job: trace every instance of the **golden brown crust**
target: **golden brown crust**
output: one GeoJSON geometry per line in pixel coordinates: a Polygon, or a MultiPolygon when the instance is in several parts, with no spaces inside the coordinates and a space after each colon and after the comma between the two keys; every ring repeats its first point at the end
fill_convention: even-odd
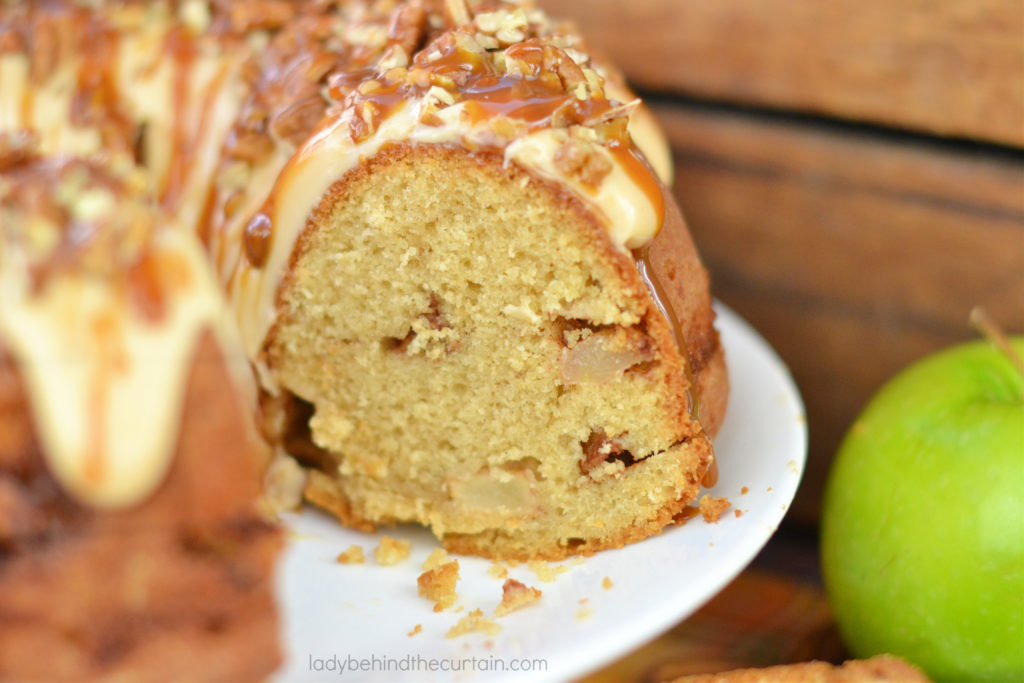
{"type": "Polygon", "coordinates": [[[668,299],[667,303],[674,311],[686,342],[692,372],[696,379],[699,407],[698,416],[706,432],[714,437],[724,420],[729,388],[723,348],[713,323],[715,316],[711,306],[709,275],[701,263],[695,246],[679,207],[664,186],[666,212],[664,225],[648,247],[649,262],[668,299]]]}
{"type": "Polygon", "coordinates": [[[26,394],[9,356],[0,351],[0,400],[4,417],[0,429],[0,680],[78,680],[104,677],[138,680],[254,680],[269,674],[280,661],[271,579],[273,563],[280,545],[279,533],[255,514],[254,503],[265,454],[262,445],[243,436],[252,432],[240,403],[225,388],[233,384],[216,341],[207,332],[201,340],[190,375],[179,440],[171,470],[154,495],[134,508],[105,511],[80,506],[65,496],[50,479],[32,429],[26,394]]]}
{"type": "Polygon", "coordinates": [[[307,501],[334,515],[346,527],[368,532],[375,532],[377,524],[366,520],[355,513],[350,502],[338,482],[323,472],[312,469],[303,494],[307,501]]]}

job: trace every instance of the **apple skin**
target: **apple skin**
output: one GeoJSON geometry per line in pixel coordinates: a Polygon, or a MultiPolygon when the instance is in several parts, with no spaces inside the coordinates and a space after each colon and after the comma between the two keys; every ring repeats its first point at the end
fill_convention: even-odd
{"type": "MultiPolygon", "coordinates": [[[[889,652],[919,665],[936,681],[1024,681],[1024,378],[1007,357],[983,340],[954,347],[915,363],[888,382],[863,411],[844,440],[828,478],[823,506],[821,544],[823,577],[843,641],[858,658],[889,652]]],[[[1024,356],[1024,336],[1010,341],[1018,354],[1024,356]]]]}

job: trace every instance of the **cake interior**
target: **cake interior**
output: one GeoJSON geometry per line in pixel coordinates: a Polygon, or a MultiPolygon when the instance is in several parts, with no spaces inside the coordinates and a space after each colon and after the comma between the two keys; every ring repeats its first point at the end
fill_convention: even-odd
{"type": "Polygon", "coordinates": [[[684,369],[668,327],[636,272],[628,252],[614,247],[579,201],[495,158],[447,148],[404,145],[386,149],[334,186],[312,219],[280,294],[283,314],[269,338],[265,354],[283,390],[312,406],[311,438],[324,453],[310,482],[311,498],[337,511],[352,525],[410,520],[428,525],[452,549],[511,557],[556,556],[624,543],[650,534],[698,494],[699,480],[711,459],[709,442],[691,415],[684,369]]]}

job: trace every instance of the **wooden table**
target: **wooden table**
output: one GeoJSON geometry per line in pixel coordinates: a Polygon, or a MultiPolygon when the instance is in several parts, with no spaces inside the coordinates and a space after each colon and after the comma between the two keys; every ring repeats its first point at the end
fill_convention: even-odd
{"type": "Polygon", "coordinates": [[[821,586],[817,560],[817,545],[813,536],[793,531],[784,531],[777,534],[750,566],[703,608],[659,638],[585,678],[579,683],[660,682],[687,674],[720,672],[738,668],[767,666],[806,661],[813,659],[838,663],[848,658],[835,629],[830,609],[821,586]]]}

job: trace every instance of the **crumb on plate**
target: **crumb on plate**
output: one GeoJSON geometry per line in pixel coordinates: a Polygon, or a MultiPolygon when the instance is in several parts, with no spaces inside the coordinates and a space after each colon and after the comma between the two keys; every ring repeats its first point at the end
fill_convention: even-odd
{"type": "Polygon", "coordinates": [[[526,585],[514,579],[507,579],[502,586],[502,599],[494,611],[495,616],[500,617],[537,602],[542,594],[540,590],[526,585]]]}
{"type": "Polygon", "coordinates": [[[363,564],[365,560],[364,552],[361,546],[353,544],[349,546],[346,550],[339,554],[336,559],[339,564],[363,564]]]}
{"type": "Polygon", "coordinates": [[[530,570],[543,582],[554,582],[558,574],[568,571],[567,567],[560,565],[553,566],[542,560],[531,560],[528,564],[530,570]]]}
{"type": "Polygon", "coordinates": [[[441,611],[453,605],[458,597],[455,589],[459,576],[459,562],[455,560],[438,566],[423,573],[417,578],[418,594],[422,597],[435,602],[434,611],[441,611]]]}
{"type": "Polygon", "coordinates": [[[386,566],[394,565],[408,557],[411,551],[411,544],[408,540],[394,539],[387,536],[383,536],[380,543],[374,551],[377,562],[381,565],[386,566]]]}
{"type": "Polygon", "coordinates": [[[700,513],[706,523],[717,523],[722,515],[731,505],[729,499],[725,497],[713,497],[704,495],[700,500],[699,505],[700,513]]]}
{"type": "Polygon", "coordinates": [[[495,635],[501,630],[501,626],[489,618],[483,616],[482,610],[475,609],[459,620],[446,634],[446,638],[453,638],[475,632],[484,633],[488,635],[495,635]]]}

